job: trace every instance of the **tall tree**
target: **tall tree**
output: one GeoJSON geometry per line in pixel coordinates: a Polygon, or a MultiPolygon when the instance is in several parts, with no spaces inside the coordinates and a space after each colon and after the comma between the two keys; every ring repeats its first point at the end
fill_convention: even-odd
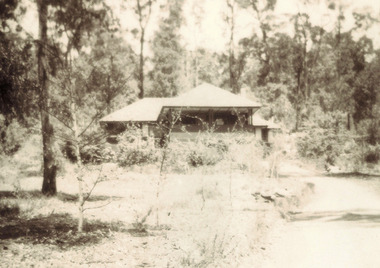
{"type": "MultiPolygon", "coordinates": [[[[114,110],[120,108],[136,97],[134,90],[129,84],[131,80],[132,70],[138,61],[137,57],[131,48],[123,38],[117,36],[117,33],[101,28],[94,31],[84,45],[91,47],[91,53],[81,52],[76,62],[75,67],[80,73],[76,78],[77,83],[83,83],[84,92],[82,93],[89,95],[93,94],[99,104],[106,107],[105,111],[108,115],[114,110]]],[[[87,103],[85,109],[91,109],[91,104],[87,103]]],[[[104,116],[102,112],[99,116],[104,116]]]]}
{"type": "MultiPolygon", "coordinates": [[[[75,162],[77,166],[77,172],[76,176],[78,183],[78,203],[79,210],[78,231],[82,232],[84,221],[84,204],[87,198],[84,192],[83,175],[83,171],[84,165],[81,153],[81,139],[83,135],[99,116],[98,110],[85,128],[80,128],[80,108],[85,100],[83,93],[87,91],[87,87],[83,87],[83,83],[79,83],[79,78],[74,68],[75,59],[73,56],[73,52],[80,54],[84,44],[83,36],[87,33],[88,36],[97,29],[102,28],[109,30],[113,28],[113,21],[109,19],[109,11],[108,7],[98,0],[82,1],[84,0],[72,0],[70,3],[58,1],[53,3],[55,8],[54,18],[56,30],[58,34],[63,33],[66,37],[66,42],[57,46],[58,56],[64,57],[57,73],[57,80],[58,88],[63,98],[63,105],[66,109],[67,113],[66,123],[62,121],[71,131],[69,140],[73,146],[73,151],[75,162]]],[[[113,57],[111,55],[111,64],[113,57]]]]}
{"type": "Polygon", "coordinates": [[[297,132],[302,122],[303,111],[307,106],[307,102],[312,94],[311,90],[314,86],[309,82],[311,81],[314,69],[318,60],[324,32],[323,28],[311,25],[308,14],[298,14],[294,16],[294,33],[292,49],[292,72],[295,80],[295,84],[292,88],[291,101],[295,107],[296,117],[294,130],[297,132]],[[309,44],[311,48],[309,50],[309,44]]]}
{"type": "Polygon", "coordinates": [[[14,119],[21,121],[26,124],[28,123],[27,117],[31,116],[36,117],[35,111],[38,107],[36,98],[38,94],[37,89],[37,81],[35,63],[35,56],[33,53],[32,38],[21,38],[19,31],[22,30],[19,25],[12,27],[10,21],[17,24],[17,17],[23,14],[14,14],[16,8],[18,8],[17,1],[8,1],[12,2],[0,8],[0,56],[0,113],[5,117],[5,124],[14,119]]]}
{"type": "Polygon", "coordinates": [[[153,0],[136,0],[136,5],[134,9],[134,10],[138,17],[139,25],[139,33],[140,37],[139,40],[140,44],[139,63],[138,79],[139,83],[138,82],[139,92],[138,96],[141,100],[144,96],[144,67],[145,63],[144,52],[145,39],[146,29],[149,22],[152,10],[152,6],[155,1],[153,0]]]}
{"type": "Polygon", "coordinates": [[[37,53],[38,65],[38,76],[40,91],[40,103],[41,125],[43,148],[43,178],[42,193],[46,195],[55,195],[57,191],[56,184],[56,178],[58,166],[54,149],[54,128],[50,121],[49,108],[49,73],[48,64],[49,60],[47,54],[49,43],[47,32],[48,28],[48,1],[44,0],[37,0],[37,5],[39,21],[39,36],[37,53]]]}
{"type": "Polygon", "coordinates": [[[268,82],[267,79],[270,73],[272,64],[271,65],[272,57],[270,47],[271,43],[270,34],[273,30],[274,26],[273,27],[274,16],[273,12],[275,8],[277,0],[237,0],[240,6],[244,8],[252,9],[254,17],[259,26],[259,29],[255,30],[252,38],[251,39],[254,54],[261,64],[258,76],[258,84],[263,85],[268,82]]]}
{"type": "Polygon", "coordinates": [[[199,77],[200,59],[198,47],[199,45],[199,34],[201,31],[202,23],[202,19],[204,15],[204,10],[202,6],[202,2],[198,1],[194,1],[192,5],[191,12],[192,17],[194,18],[194,27],[193,31],[194,47],[195,47],[193,55],[193,66],[194,77],[192,85],[195,87],[199,85],[199,77]]]}
{"type": "Polygon", "coordinates": [[[153,81],[150,95],[157,96],[176,96],[181,88],[181,78],[182,60],[183,49],[180,43],[180,33],[179,31],[183,21],[182,10],[184,0],[168,0],[166,7],[168,14],[168,16],[163,17],[159,23],[159,28],[154,37],[152,45],[152,49],[154,54],[152,59],[153,65],[153,70],[150,74],[152,81],[153,81]]]}
{"type": "Polygon", "coordinates": [[[227,8],[227,13],[225,17],[225,20],[228,26],[229,33],[228,50],[228,58],[229,80],[229,86],[232,90],[232,92],[236,93],[236,94],[240,92],[240,88],[238,84],[238,76],[239,76],[237,72],[235,72],[236,67],[235,48],[235,28],[236,20],[235,22],[236,10],[236,5],[235,0],[226,0],[227,8]]]}

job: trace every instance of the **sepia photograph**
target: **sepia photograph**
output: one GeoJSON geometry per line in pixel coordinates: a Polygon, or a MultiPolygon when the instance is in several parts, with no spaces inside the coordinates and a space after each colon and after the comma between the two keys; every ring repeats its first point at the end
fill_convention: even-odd
{"type": "Polygon", "coordinates": [[[265,268],[357,268],[380,267],[380,90],[380,0],[0,0],[0,267],[40,267],[265,268]]]}

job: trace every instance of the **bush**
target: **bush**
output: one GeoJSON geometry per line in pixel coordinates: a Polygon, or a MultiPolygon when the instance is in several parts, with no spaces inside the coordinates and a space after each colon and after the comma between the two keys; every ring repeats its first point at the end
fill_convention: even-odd
{"type": "Polygon", "coordinates": [[[3,201],[1,202],[0,203],[0,216],[3,217],[15,217],[19,215],[20,213],[20,209],[17,203],[12,203],[4,201],[3,201]]]}
{"type": "Polygon", "coordinates": [[[102,145],[90,145],[83,147],[80,152],[81,158],[84,164],[92,163],[95,164],[99,164],[103,162],[103,149],[104,149],[102,145]]]}
{"type": "Polygon", "coordinates": [[[157,162],[159,158],[159,149],[157,149],[151,144],[145,140],[143,140],[139,133],[129,132],[121,135],[118,138],[119,143],[116,147],[116,160],[120,166],[127,166],[140,165],[151,164],[157,162]]]}
{"type": "MultiPolygon", "coordinates": [[[[80,148],[80,154],[83,164],[99,164],[103,162],[108,162],[114,158],[114,153],[108,148],[103,144],[91,144],[80,148]]],[[[72,163],[76,163],[77,159],[75,152],[75,147],[71,141],[66,141],[62,147],[61,145],[61,152],[63,153],[64,157],[68,159],[72,163]]]]}
{"type": "Polygon", "coordinates": [[[347,171],[359,171],[364,162],[363,161],[374,164],[380,161],[380,145],[370,145],[362,138],[356,138],[350,135],[350,133],[342,131],[337,133],[328,129],[314,128],[299,136],[297,140],[297,146],[299,154],[302,157],[310,159],[321,159],[327,171],[329,171],[330,166],[334,165],[347,171]]]}
{"type": "Polygon", "coordinates": [[[158,158],[157,151],[153,149],[147,148],[124,148],[118,152],[117,156],[117,160],[119,165],[124,167],[127,166],[139,165],[150,164],[154,163],[158,161],[158,158]]]}
{"type": "Polygon", "coordinates": [[[0,138],[1,146],[0,153],[8,155],[12,155],[17,152],[20,148],[25,139],[25,136],[27,132],[27,128],[23,127],[14,119],[7,125],[5,123],[5,119],[1,114],[0,116],[0,138]]]}
{"type": "Polygon", "coordinates": [[[348,134],[344,133],[335,133],[332,129],[314,128],[308,131],[304,134],[298,137],[297,142],[297,146],[300,156],[305,158],[312,159],[324,159],[325,165],[334,165],[338,157],[342,152],[345,144],[350,138],[348,134]]]}
{"type": "Polygon", "coordinates": [[[223,140],[215,136],[210,133],[203,133],[203,135],[199,135],[198,140],[189,148],[191,148],[187,153],[187,161],[189,165],[194,167],[205,166],[211,166],[215,165],[219,162],[224,159],[225,154],[229,151],[229,145],[223,140]]]}
{"type": "Polygon", "coordinates": [[[217,149],[204,146],[197,146],[196,149],[191,150],[188,155],[187,157],[189,165],[193,166],[194,167],[205,166],[209,166],[217,164],[219,162],[223,159],[223,156],[219,153],[217,149]]]}
{"type": "Polygon", "coordinates": [[[379,162],[380,158],[380,145],[377,145],[373,146],[369,145],[364,154],[364,159],[367,163],[376,164],[379,162]]]}

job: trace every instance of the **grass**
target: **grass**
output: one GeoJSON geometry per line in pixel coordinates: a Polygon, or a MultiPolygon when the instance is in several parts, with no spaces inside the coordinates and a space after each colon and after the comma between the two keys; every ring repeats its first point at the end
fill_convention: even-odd
{"type": "MultiPolygon", "coordinates": [[[[57,181],[60,193],[55,197],[44,197],[39,193],[40,177],[20,179],[20,188],[16,191],[0,191],[0,200],[4,213],[0,220],[0,239],[9,250],[0,252],[0,256],[6,264],[25,266],[35,265],[74,266],[97,264],[101,266],[154,267],[237,267],[243,262],[249,267],[255,266],[256,242],[269,229],[256,227],[270,225],[269,221],[277,220],[280,216],[273,213],[261,220],[258,211],[273,210],[273,206],[260,204],[251,194],[269,186],[267,179],[254,177],[248,173],[229,171],[215,166],[210,169],[202,168],[192,171],[187,174],[168,174],[160,186],[160,194],[157,200],[157,176],[149,170],[145,173],[143,168],[139,173],[134,169],[113,167],[107,176],[114,179],[100,183],[86,203],[86,207],[101,207],[86,210],[85,215],[86,221],[85,230],[82,234],[77,233],[77,187],[75,177],[68,173],[57,181]],[[103,207],[109,200],[113,200],[110,204],[103,207]],[[159,224],[155,223],[158,215],[159,224]]],[[[86,176],[90,185],[92,174],[86,176]]],[[[278,186],[275,181],[270,187],[278,186]]]]}

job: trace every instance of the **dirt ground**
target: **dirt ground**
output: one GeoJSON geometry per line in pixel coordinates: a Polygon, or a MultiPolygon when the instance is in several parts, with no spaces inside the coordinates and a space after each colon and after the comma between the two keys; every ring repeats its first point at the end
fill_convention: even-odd
{"type": "Polygon", "coordinates": [[[379,256],[380,248],[380,176],[364,176],[344,174],[339,176],[323,176],[303,178],[304,182],[312,182],[315,186],[315,193],[305,206],[292,215],[288,223],[277,228],[268,236],[269,245],[266,255],[261,267],[351,267],[380,267],[380,260],[379,256]]]}
{"type": "MultiPolygon", "coordinates": [[[[258,178],[248,173],[230,173],[201,170],[195,170],[186,175],[170,174],[160,180],[156,172],[142,169],[133,171],[120,168],[114,165],[105,165],[102,171],[108,173],[107,180],[97,185],[87,203],[85,233],[81,234],[76,233],[77,206],[76,202],[77,182],[70,172],[58,180],[59,193],[57,197],[51,198],[42,197],[38,191],[42,182],[40,177],[32,177],[21,179],[18,192],[14,192],[14,185],[1,184],[1,202],[17,203],[20,207],[20,214],[14,217],[2,215],[0,225],[0,249],[1,267],[194,267],[261,267],[260,263],[265,259],[268,242],[267,235],[289,218],[289,212],[297,209],[305,198],[311,193],[312,185],[302,182],[290,175],[276,179],[258,178]]],[[[90,183],[96,176],[96,172],[89,172],[86,181],[90,183]]],[[[298,170],[291,168],[293,173],[298,170]]]]}

